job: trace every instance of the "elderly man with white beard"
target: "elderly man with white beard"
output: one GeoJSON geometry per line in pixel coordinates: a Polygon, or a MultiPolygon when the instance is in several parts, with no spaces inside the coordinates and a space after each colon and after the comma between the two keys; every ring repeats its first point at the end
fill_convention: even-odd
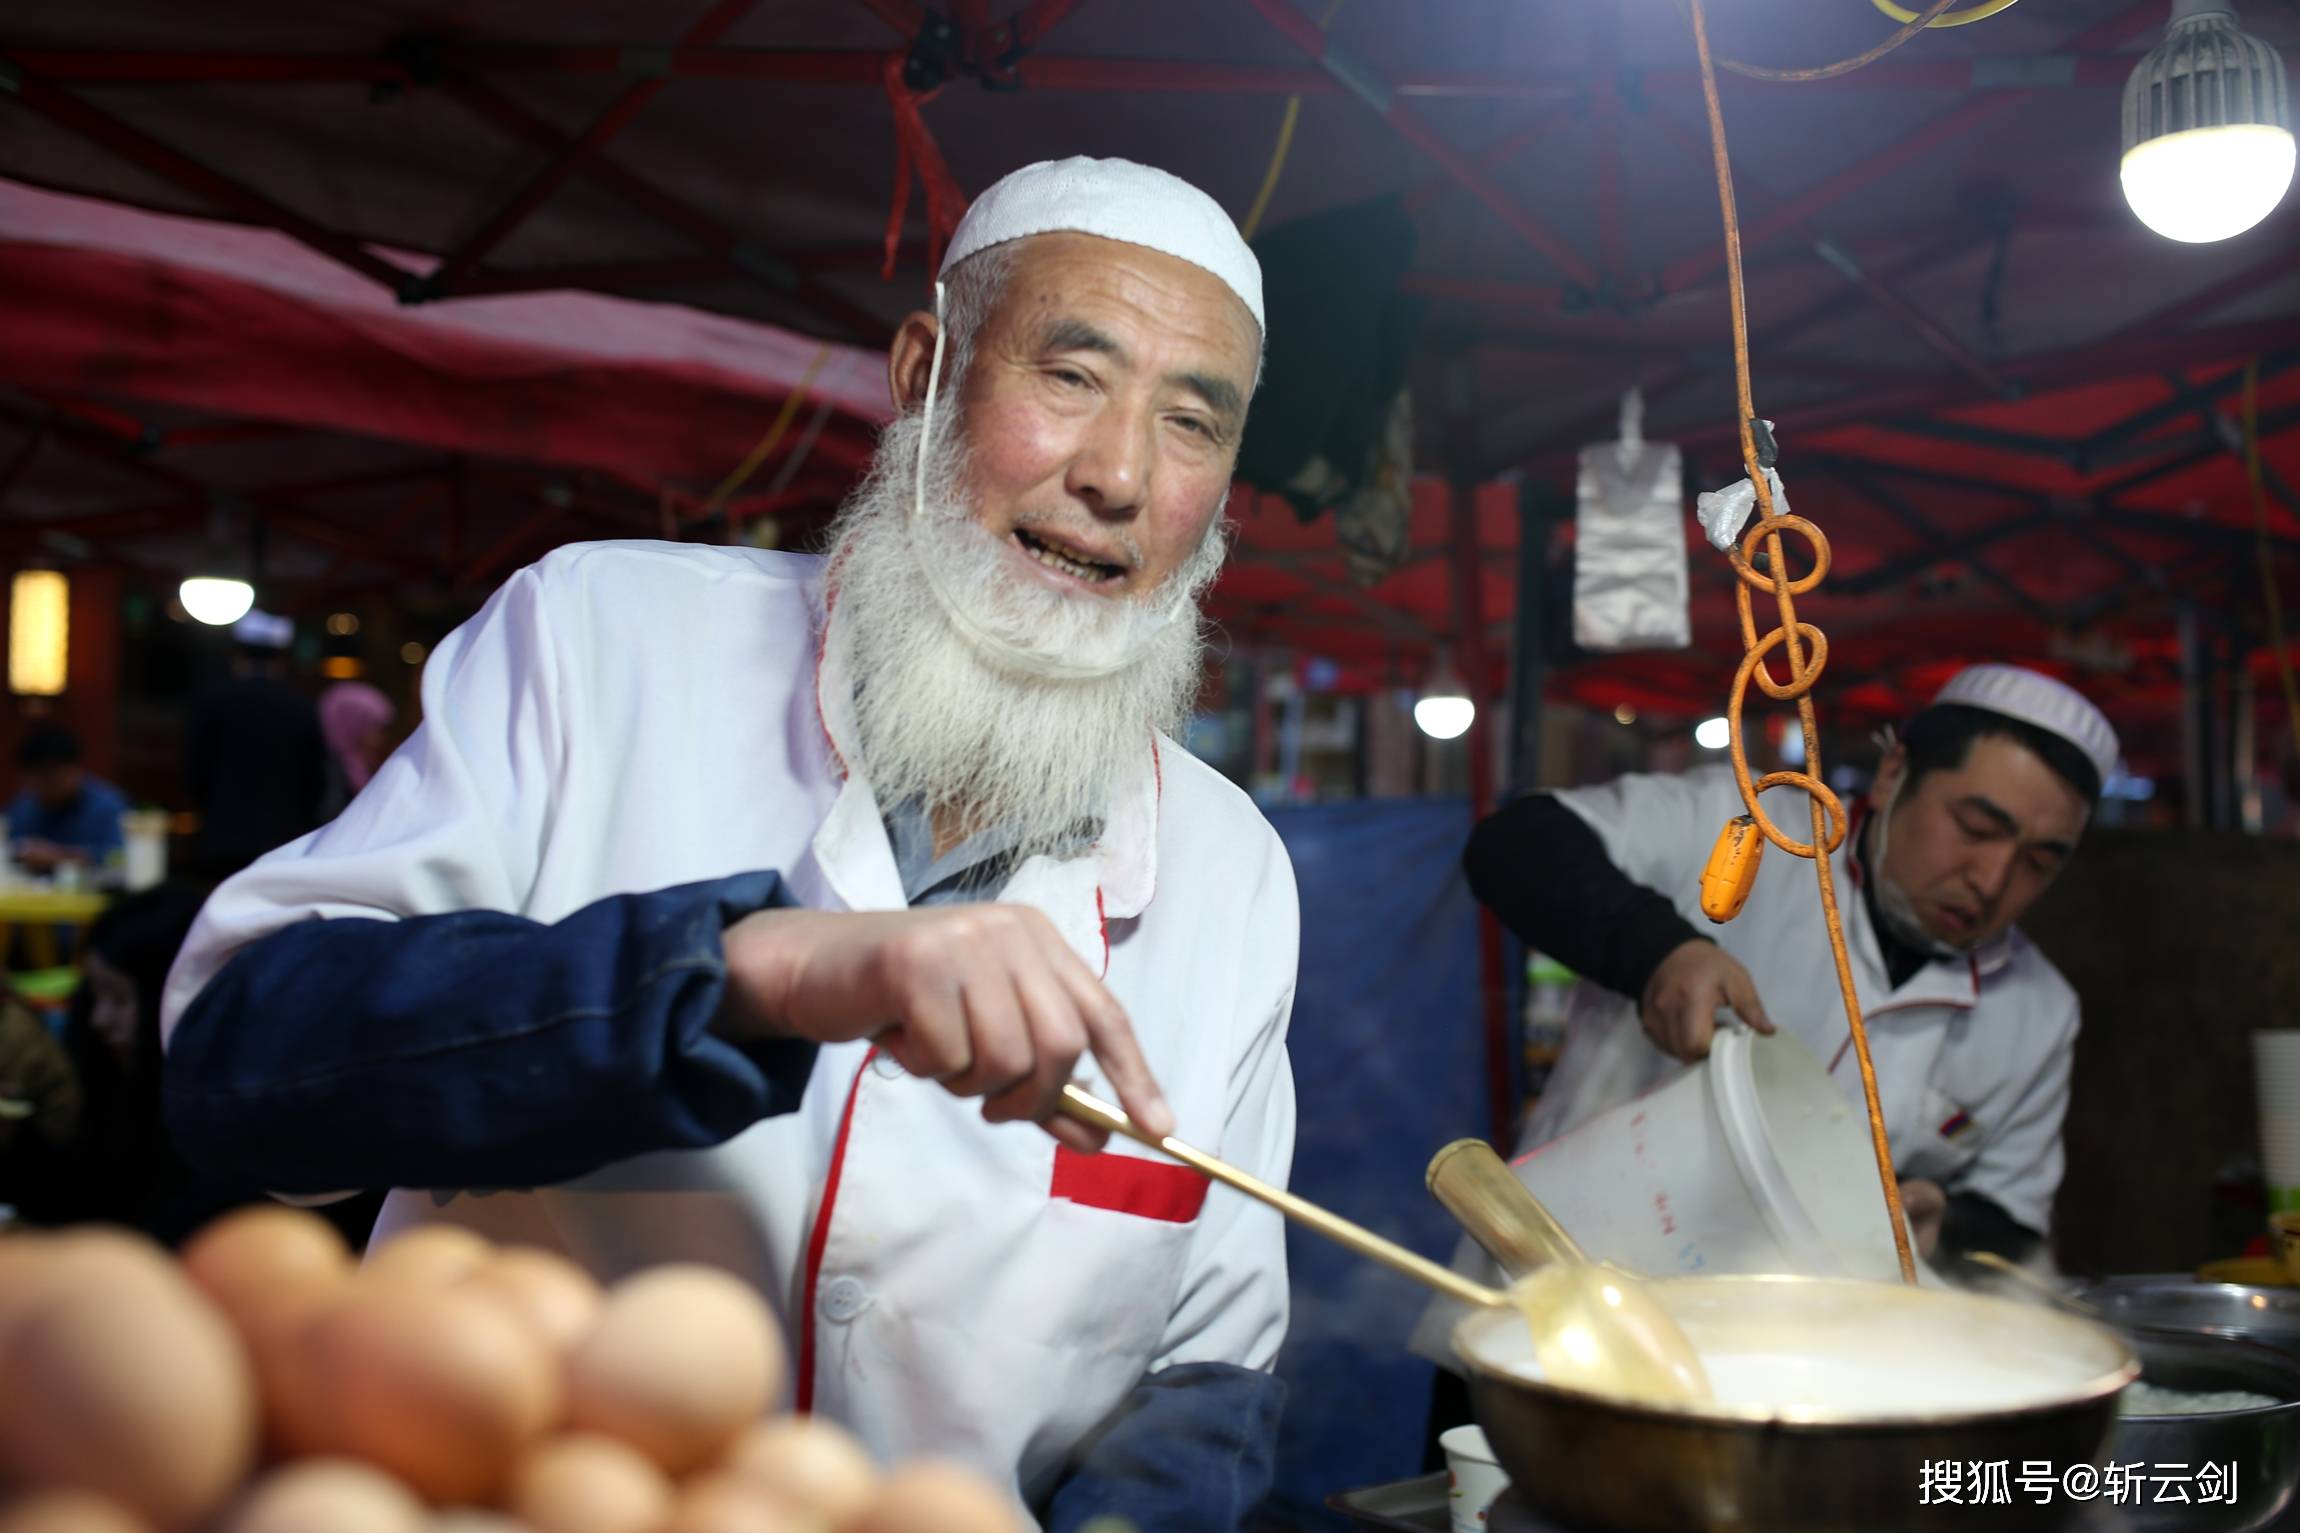
{"type": "Polygon", "coordinates": [[[629,542],[565,547],[515,576],[432,656],[423,679],[424,724],[335,823],[271,855],[218,890],[169,980],[169,1124],[192,1161],[292,1196],[391,1186],[378,1237],[441,1220],[563,1251],[606,1280],[666,1260],[714,1262],[755,1282],[792,1339],[791,1406],[842,1420],[882,1459],[940,1453],[992,1473],[1053,1530],[1114,1510],[1158,1531],[1235,1529],[1267,1485],[1280,1390],[1269,1370],[1288,1315],[1282,1231],[1270,1212],[1054,1113],[1071,1079],[1277,1183],[1287,1176],[1294,1125],[1286,1047],[1299,921],[1286,853],[1245,797],[1170,741],[1198,688],[1201,598],[1225,552],[1220,517],[1262,354],[1260,270],[1222,210],[1175,177],[1121,161],[1063,160],[1016,171],[976,201],[946,256],[937,311],[911,314],[890,349],[895,419],[822,560],[735,548],[629,542]]]}

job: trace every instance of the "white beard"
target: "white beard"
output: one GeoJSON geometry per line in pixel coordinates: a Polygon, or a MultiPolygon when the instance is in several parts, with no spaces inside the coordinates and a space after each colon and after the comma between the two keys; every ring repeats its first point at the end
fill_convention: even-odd
{"type": "Polygon", "coordinates": [[[1198,696],[1203,647],[1197,603],[1227,551],[1219,519],[1185,565],[1141,600],[1065,592],[1014,573],[1005,541],[977,525],[964,501],[962,424],[938,420],[922,510],[913,512],[921,424],[915,411],[898,418],[882,435],[866,479],[847,499],[834,526],[830,557],[833,635],[851,669],[859,734],[856,770],[886,808],[913,799],[934,811],[956,811],[968,835],[996,827],[1013,838],[1019,858],[1056,850],[1101,827],[1117,794],[1149,770],[1150,731],[1175,731],[1198,696]]]}

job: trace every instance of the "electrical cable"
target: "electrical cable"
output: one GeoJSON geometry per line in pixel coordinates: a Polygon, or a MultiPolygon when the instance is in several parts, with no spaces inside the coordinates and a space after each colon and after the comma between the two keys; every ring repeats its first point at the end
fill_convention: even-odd
{"type": "MultiPolygon", "coordinates": [[[[1241,236],[1250,242],[1258,230],[1287,161],[1302,106],[1302,97],[1298,93],[1289,95],[1272,156],[1254,200],[1240,225],[1241,236]]],[[[1322,31],[1326,29],[1341,6],[1343,0],[1332,0],[1317,24],[1322,31]]]]}
{"type": "Polygon", "coordinates": [[[1829,858],[1847,835],[1843,805],[1822,779],[1820,740],[1811,691],[1827,664],[1827,638],[1817,626],[1797,620],[1794,597],[1816,589],[1829,571],[1828,541],[1810,520],[1776,512],[1768,474],[1773,454],[1769,427],[1765,454],[1757,447],[1740,234],[1725,134],[1702,0],[1688,0],[1700,65],[1724,230],[1741,455],[1756,501],[1756,518],[1731,555],[1744,654],[1733,681],[1727,712],[1733,770],[1749,818],[1770,842],[1791,855],[1813,860],[1821,905],[1860,1074],[1875,1156],[1904,1282],[1916,1283],[1915,1260],[1903,1211],[1866,1028],[1854,982],[1829,858]],[[1747,760],[1742,710],[1751,681],[1771,699],[1796,703],[1805,749],[1802,771],[1777,771],[1753,782],[1747,760]],[[1771,820],[1758,801],[1763,790],[1792,785],[1808,795],[1812,841],[1797,842],[1771,820]],[[1755,630],[1750,591],[1767,590],[1774,594],[1781,624],[1760,638],[1755,630]],[[1803,536],[1813,555],[1813,568],[1801,577],[1790,578],[1782,534],[1803,536]],[[1788,655],[1789,678],[1778,681],[1764,660],[1776,646],[1788,655]],[[1755,566],[1760,544],[1766,560],[1762,572],[1755,566]]]}
{"type": "MultiPolygon", "coordinates": [[[[1947,24],[1945,14],[1957,0],[1933,0],[1923,12],[1906,12],[1879,2],[1879,6],[1904,24],[1877,45],[1860,54],[1825,65],[1808,68],[1772,68],[1730,59],[1716,59],[1716,66],[1743,77],[1779,82],[1807,83],[1830,79],[1855,71],[1889,54],[1925,28],[1947,24]]],[[[2000,9],[2013,0],[2001,0],[2000,9]]],[[[1970,19],[1983,19],[1975,14],[1970,19]]]]}

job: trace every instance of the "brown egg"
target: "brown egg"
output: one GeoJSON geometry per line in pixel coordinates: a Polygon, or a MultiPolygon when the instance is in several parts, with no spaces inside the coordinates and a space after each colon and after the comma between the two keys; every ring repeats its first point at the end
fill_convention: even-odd
{"type": "Polygon", "coordinates": [[[478,1270],[494,1253],[494,1247],[480,1235],[459,1226],[440,1224],[423,1226],[400,1235],[369,1251],[360,1272],[363,1279],[372,1283],[389,1283],[426,1288],[442,1288],[454,1285],[478,1270]]]}
{"type": "Polygon", "coordinates": [[[350,1454],[390,1471],[436,1505],[488,1502],[502,1486],[517,1458],[547,1430],[558,1412],[558,1380],[548,1354],[523,1324],[487,1300],[446,1290],[388,1285],[356,1285],[348,1298],[318,1314],[308,1334],[306,1365],[329,1393],[327,1431],[350,1454]]]}
{"type": "Polygon", "coordinates": [[[868,1508],[841,1533],[1027,1533],[1031,1526],[1010,1493],[1001,1490],[978,1472],[956,1463],[929,1459],[906,1464],[889,1475],[868,1508]]]}
{"type": "Polygon", "coordinates": [[[216,1533],[426,1533],[427,1511],[405,1486],[371,1466],[339,1459],[317,1458],[281,1468],[266,1476],[220,1525],[216,1533]]]}
{"type": "Polygon", "coordinates": [[[55,1269],[55,1236],[27,1231],[0,1235],[0,1347],[5,1347],[10,1326],[16,1325],[16,1318],[40,1299],[46,1299],[55,1269]]]}
{"type": "Polygon", "coordinates": [[[652,1461],[621,1441],[594,1435],[573,1435],[548,1442],[528,1455],[515,1472],[504,1505],[539,1533],[651,1533],[666,1519],[674,1503],[674,1487],[652,1461]]]}
{"type": "Polygon", "coordinates": [[[748,1285],[720,1269],[676,1264],[636,1274],[610,1290],[597,1323],[568,1361],[569,1419],[575,1428],[605,1433],[638,1447],[674,1476],[685,1474],[717,1454],[781,1392],[785,1356],[781,1337],[765,1305],[748,1285]]]}
{"type": "Polygon", "coordinates": [[[805,1415],[779,1417],[752,1425],[741,1434],[720,1461],[720,1468],[758,1483],[791,1506],[816,1514],[834,1527],[842,1527],[871,1503],[879,1478],[870,1456],[850,1432],[823,1417],[805,1415]]]}
{"type": "Polygon", "coordinates": [[[178,1268],[161,1247],[136,1233],[104,1226],[83,1226],[62,1233],[12,1235],[0,1240],[0,1347],[4,1347],[8,1330],[15,1321],[54,1295],[94,1284],[137,1284],[148,1290],[180,1296],[186,1291],[178,1268]]]}
{"type": "Polygon", "coordinates": [[[248,1359],[224,1318],[172,1273],[161,1280],[116,1250],[81,1256],[85,1269],[23,1312],[0,1353],[0,1463],[36,1484],[85,1490],[113,1500],[168,1533],[197,1523],[224,1501],[253,1464],[257,1425],[255,1387],[248,1359]]]}
{"type": "Polygon", "coordinates": [[[79,1491],[35,1493],[0,1510],[0,1533],[146,1533],[146,1525],[111,1502],[79,1491]]]}
{"type": "Polygon", "coordinates": [[[832,1533],[828,1525],[811,1515],[788,1506],[747,1479],[726,1473],[701,1476],[683,1489],[663,1533],[832,1533]]]}
{"type": "Polygon", "coordinates": [[[599,1286],[585,1271],[560,1255],[534,1247],[505,1247],[456,1285],[462,1291],[479,1293],[504,1304],[534,1328],[556,1356],[565,1356],[589,1331],[603,1306],[599,1286]]]}
{"type": "Polygon", "coordinates": [[[358,1292],[351,1276],[305,1278],[302,1282],[271,1291],[240,1320],[239,1330],[255,1371],[260,1392],[265,1450],[272,1461],[345,1451],[331,1411],[336,1393],[314,1371],[310,1333],[321,1315],[358,1292]]]}
{"type": "Polygon", "coordinates": [[[245,1330],[248,1316],[261,1314],[276,1293],[348,1276],[353,1266],[349,1250],[336,1227],[309,1211],[278,1205],[259,1205],[234,1212],[204,1227],[182,1250],[182,1263],[186,1276],[245,1330]]]}

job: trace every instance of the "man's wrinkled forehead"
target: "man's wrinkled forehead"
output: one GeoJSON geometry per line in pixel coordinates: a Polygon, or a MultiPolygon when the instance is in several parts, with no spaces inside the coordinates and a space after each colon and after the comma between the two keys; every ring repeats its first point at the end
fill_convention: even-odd
{"type": "Polygon", "coordinates": [[[1010,267],[996,306],[1022,343],[1047,352],[1074,349],[1102,353],[1127,363],[1126,349],[1092,313],[1097,296],[1156,310],[1160,298],[1179,298],[1187,312],[1168,312],[1159,328],[1164,335],[1228,334],[1241,344],[1235,359],[1209,355],[1186,366],[1185,377],[1219,409],[1243,419],[1245,404],[1259,380],[1262,350],[1261,328],[1243,303],[1218,277],[1187,261],[1150,248],[1091,234],[1057,231],[1016,240],[1010,247],[1010,267]],[[1240,363],[1235,381],[1223,376],[1232,360],[1240,363]]]}

